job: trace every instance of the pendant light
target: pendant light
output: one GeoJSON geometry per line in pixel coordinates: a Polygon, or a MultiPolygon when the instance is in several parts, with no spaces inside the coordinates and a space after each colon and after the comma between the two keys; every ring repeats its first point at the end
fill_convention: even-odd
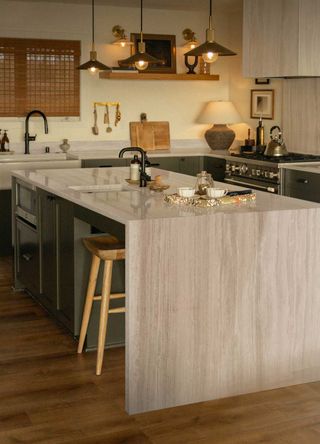
{"type": "Polygon", "coordinates": [[[215,62],[218,58],[218,56],[229,56],[236,55],[236,53],[222,46],[214,41],[214,30],[212,26],[212,0],[209,0],[209,7],[210,11],[209,20],[209,27],[206,31],[206,42],[186,53],[185,52],[185,56],[202,56],[203,60],[207,63],[211,63],[215,62]]]}
{"type": "Polygon", "coordinates": [[[138,42],[138,51],[133,55],[126,59],[120,60],[119,63],[120,66],[135,66],[140,72],[148,68],[149,64],[163,64],[164,62],[146,53],[145,44],[143,40],[143,0],[140,0],[140,42],[138,42]]]}
{"type": "Polygon", "coordinates": [[[112,42],[113,45],[117,45],[123,47],[123,48],[127,46],[132,46],[133,44],[134,43],[129,40],[128,40],[127,36],[126,36],[124,28],[123,28],[119,25],[115,25],[112,29],[112,33],[116,40],[112,42]]]}
{"type": "Polygon", "coordinates": [[[87,70],[91,73],[93,74],[101,70],[110,70],[110,68],[97,60],[97,53],[95,50],[95,29],[94,24],[95,26],[94,17],[94,0],[92,0],[92,48],[90,52],[90,60],[87,62],[79,66],[78,69],[83,70],[87,70]]]}

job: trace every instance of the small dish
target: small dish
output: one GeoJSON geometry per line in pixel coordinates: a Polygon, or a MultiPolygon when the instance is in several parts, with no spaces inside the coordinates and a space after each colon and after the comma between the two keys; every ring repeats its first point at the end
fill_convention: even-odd
{"type": "Polygon", "coordinates": [[[157,192],[161,192],[168,189],[170,186],[171,185],[160,184],[162,185],[151,184],[149,188],[150,188],[150,190],[157,192]]]}
{"type": "Polygon", "coordinates": [[[195,193],[195,189],[191,187],[179,187],[177,190],[179,196],[182,197],[189,198],[194,197],[195,193]]]}
{"type": "MultiPolygon", "coordinates": [[[[137,180],[125,179],[127,183],[131,184],[132,185],[138,185],[140,184],[140,180],[137,180]]],[[[149,181],[147,181],[147,186],[149,187],[153,184],[154,184],[155,181],[153,180],[149,181]]]]}
{"type": "Polygon", "coordinates": [[[206,189],[206,193],[209,198],[220,198],[225,196],[228,192],[228,190],[227,189],[219,188],[215,188],[211,187],[206,189]]]}

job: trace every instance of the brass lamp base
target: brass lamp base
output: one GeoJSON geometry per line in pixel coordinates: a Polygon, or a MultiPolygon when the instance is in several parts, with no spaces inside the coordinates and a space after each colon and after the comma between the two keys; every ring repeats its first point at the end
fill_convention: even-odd
{"type": "Polygon", "coordinates": [[[231,129],[225,124],[217,124],[212,126],[212,128],[208,129],[205,133],[205,138],[209,146],[213,150],[227,150],[232,144],[235,138],[235,132],[231,129]]]}

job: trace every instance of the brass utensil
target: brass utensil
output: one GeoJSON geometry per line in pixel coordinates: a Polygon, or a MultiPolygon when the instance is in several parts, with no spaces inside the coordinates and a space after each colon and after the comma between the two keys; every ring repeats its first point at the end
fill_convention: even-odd
{"type": "Polygon", "coordinates": [[[115,120],[115,126],[117,126],[121,119],[120,105],[118,104],[116,105],[115,120]]]}
{"type": "Polygon", "coordinates": [[[99,130],[97,124],[97,109],[95,104],[94,106],[94,112],[93,110],[94,118],[94,126],[92,128],[92,132],[94,135],[98,135],[99,134],[99,130]]]}
{"type": "Polygon", "coordinates": [[[110,125],[109,107],[109,106],[107,104],[105,108],[104,123],[108,125],[106,129],[107,134],[108,133],[112,132],[112,129],[110,125]]]}

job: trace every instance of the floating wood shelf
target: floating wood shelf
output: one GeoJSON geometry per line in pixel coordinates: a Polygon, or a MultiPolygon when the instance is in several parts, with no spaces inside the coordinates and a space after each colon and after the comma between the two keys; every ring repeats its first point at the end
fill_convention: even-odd
{"type": "Polygon", "coordinates": [[[215,81],[219,81],[219,75],[199,74],[184,74],[186,73],[178,74],[172,74],[150,73],[122,73],[104,71],[99,73],[99,77],[102,79],[110,79],[133,80],[184,80],[191,81],[189,80],[197,81],[195,80],[215,81]]]}

